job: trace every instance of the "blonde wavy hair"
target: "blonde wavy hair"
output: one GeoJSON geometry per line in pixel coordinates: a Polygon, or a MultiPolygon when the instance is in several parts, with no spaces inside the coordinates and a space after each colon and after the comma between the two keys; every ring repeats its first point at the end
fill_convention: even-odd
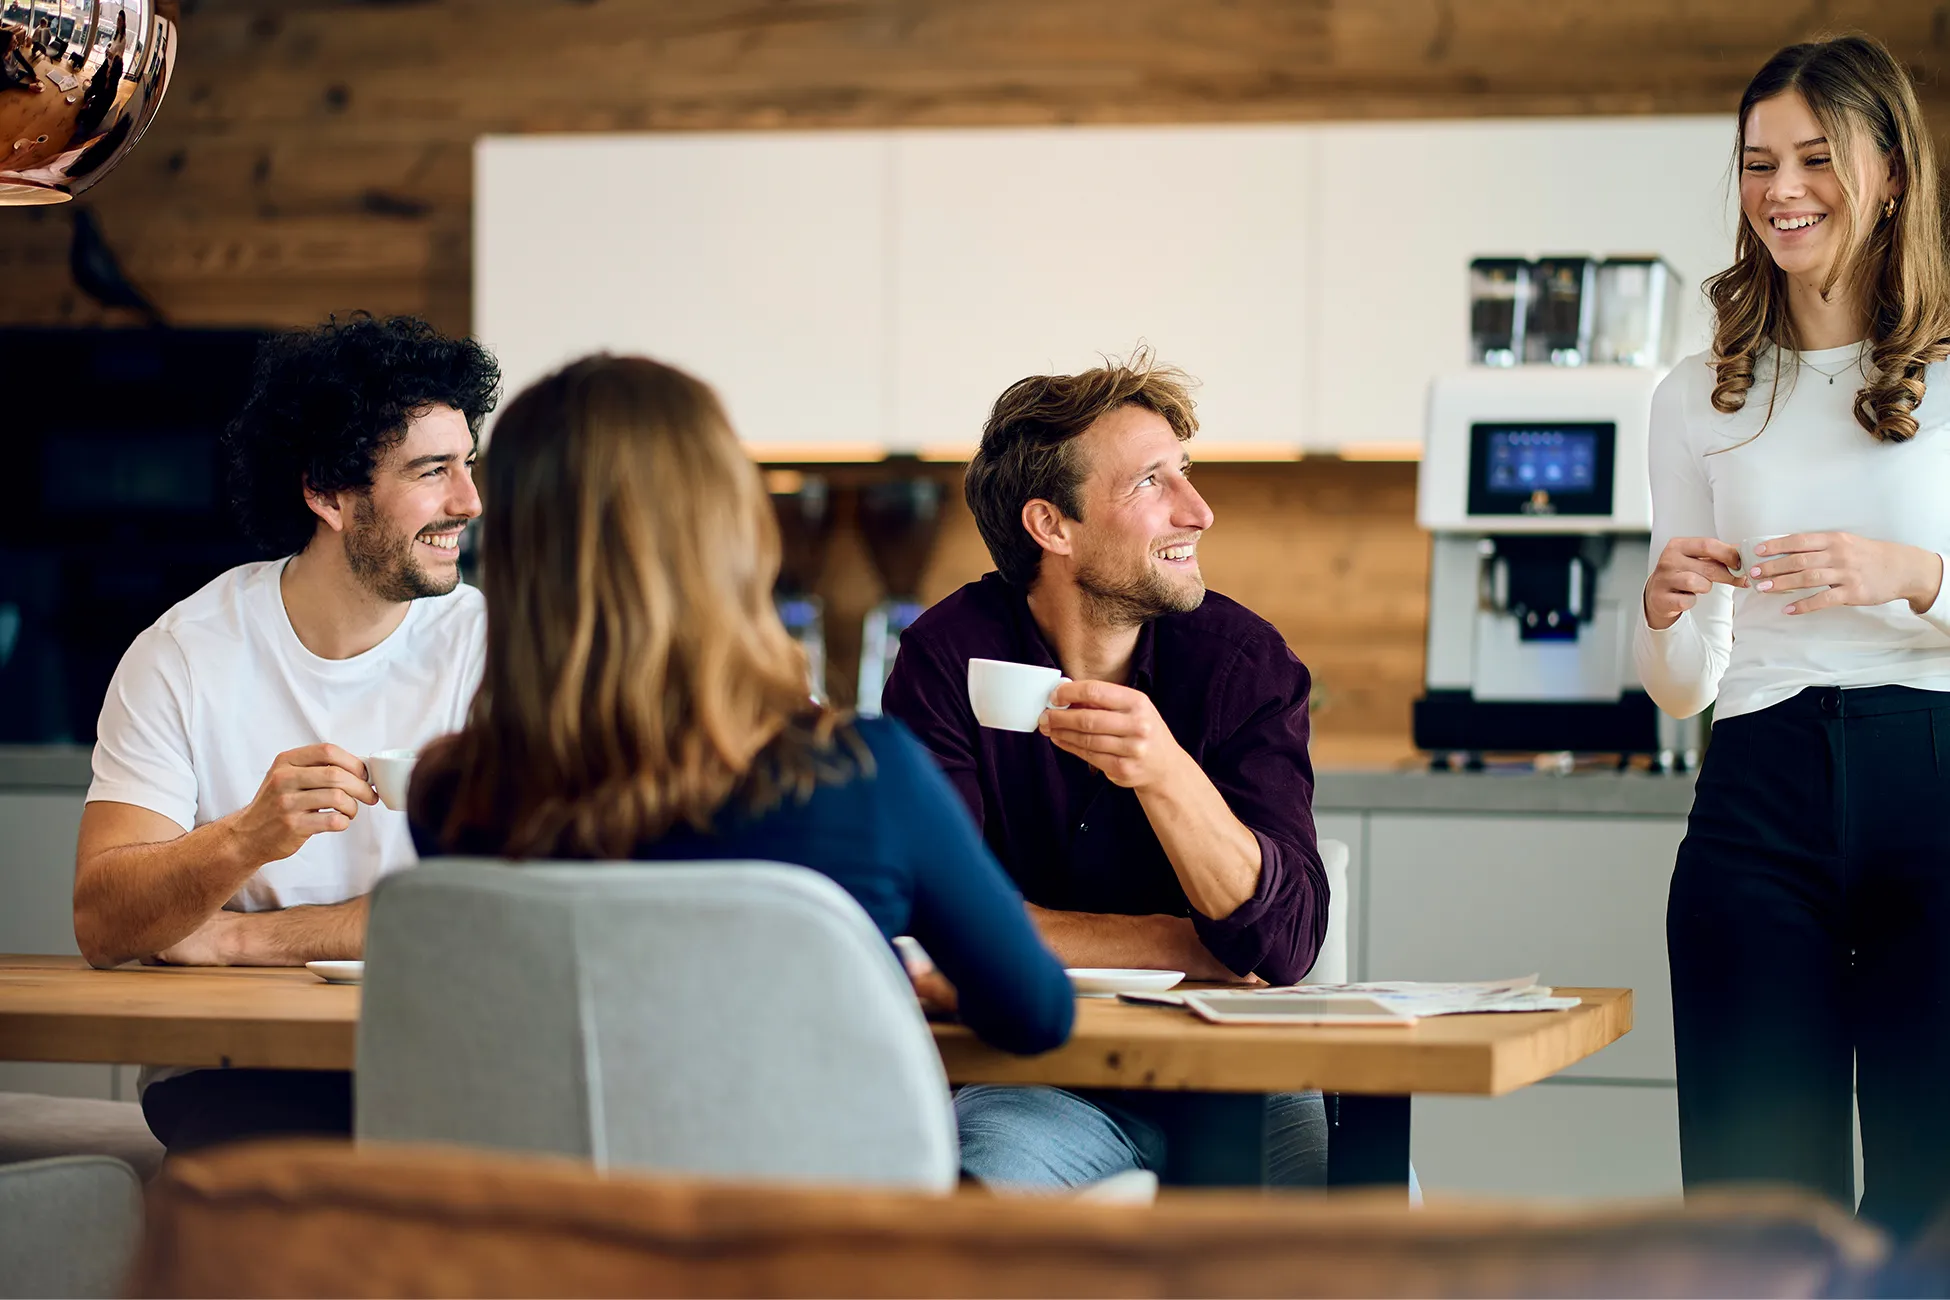
{"type": "Polygon", "coordinates": [[[682,823],[704,830],[734,798],[753,813],[858,770],[869,759],[842,717],[810,703],[805,655],[780,624],[771,596],[780,561],[780,538],[770,500],[711,389],[689,375],[649,359],[598,355],[580,360],[529,387],[504,410],[483,460],[482,578],[487,607],[486,670],[465,727],[429,754],[455,784],[437,839],[446,846],[486,837],[511,857],[619,858],[682,823]]]}
{"type": "MultiPolygon", "coordinates": [[[[1866,35],[1850,35],[1783,48],[1751,80],[1740,101],[1734,146],[1734,176],[1741,174],[1747,120],[1755,104],[1787,91],[1799,92],[1822,127],[1846,204],[1837,215],[1842,250],[1821,292],[1847,282],[1867,310],[1872,374],[1854,398],[1854,413],[1861,427],[1883,441],[1905,442],[1918,432],[1914,412],[1925,393],[1925,367],[1950,355],[1950,260],[1933,145],[1910,76],[1885,47],[1866,35]],[[1856,154],[1869,147],[1890,160],[1904,184],[1893,217],[1877,213],[1867,230],[1858,229],[1856,154]]],[[[1741,410],[1754,381],[1757,358],[1764,348],[1800,351],[1787,302],[1786,278],[1742,214],[1733,265],[1706,282],[1706,291],[1716,314],[1711,358],[1716,375],[1711,404],[1724,414],[1741,410]]],[[[1768,414],[1779,396],[1781,366],[1775,364],[1768,414]]]]}

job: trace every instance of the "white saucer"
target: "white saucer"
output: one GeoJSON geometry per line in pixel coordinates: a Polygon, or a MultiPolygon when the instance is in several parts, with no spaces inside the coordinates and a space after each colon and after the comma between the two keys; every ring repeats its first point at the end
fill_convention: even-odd
{"type": "Polygon", "coordinates": [[[1126,992],[1162,992],[1175,986],[1185,978],[1184,972],[1141,969],[1072,968],[1065,971],[1079,996],[1109,997],[1126,992]]]}
{"type": "Polygon", "coordinates": [[[336,984],[357,984],[362,981],[364,965],[363,960],[321,960],[306,962],[306,968],[326,982],[336,984]]]}

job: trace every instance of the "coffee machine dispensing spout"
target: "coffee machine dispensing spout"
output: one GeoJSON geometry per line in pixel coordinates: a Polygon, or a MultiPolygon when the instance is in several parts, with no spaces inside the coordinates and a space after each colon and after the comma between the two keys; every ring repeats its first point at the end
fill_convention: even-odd
{"type": "Polygon", "coordinates": [[[0,0],[0,205],[54,204],[68,201],[104,176],[142,136],[162,100],[174,63],[178,21],[177,0],[0,0]]]}

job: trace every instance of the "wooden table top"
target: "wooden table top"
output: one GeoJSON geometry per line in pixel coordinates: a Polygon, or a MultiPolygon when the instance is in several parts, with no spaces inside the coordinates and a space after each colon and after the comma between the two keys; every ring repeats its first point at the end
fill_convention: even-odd
{"type": "MultiPolygon", "coordinates": [[[[1065,1046],[1037,1057],[1016,1057],[985,1046],[960,1024],[932,1026],[951,1082],[1050,1083],[1058,1086],[1261,1092],[1316,1088],[1343,1093],[1499,1095],[1529,1085],[1597,1052],[1631,1029],[1631,990],[1559,988],[1558,993],[1582,998],[1582,1006],[1566,1011],[1436,1017],[1397,1027],[1217,1026],[1176,1008],[1080,998],[1075,1031],[1065,1046]]],[[[0,1060],[323,1069],[352,1068],[360,989],[323,983],[304,969],[129,967],[92,971],[77,957],[0,956],[0,1060]]]]}

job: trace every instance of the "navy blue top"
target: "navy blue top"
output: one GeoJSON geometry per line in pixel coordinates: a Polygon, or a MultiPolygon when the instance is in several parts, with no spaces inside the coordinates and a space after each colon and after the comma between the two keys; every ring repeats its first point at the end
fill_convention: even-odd
{"type": "MultiPolygon", "coordinates": [[[[1026,915],[1021,896],[984,843],[959,797],[912,734],[893,719],[861,719],[852,724],[873,758],[873,771],[837,784],[820,784],[803,803],[789,797],[757,818],[728,807],[708,834],[683,824],[631,854],[641,860],[767,860],[807,866],[833,879],[860,903],[885,936],[912,935],[958,992],[960,1018],[983,1040],[1008,1051],[1028,1054],[1050,1050],[1068,1039],[1074,1015],[1074,993],[1061,965],[1042,943],[1026,915]]],[[[429,828],[443,824],[452,798],[455,774],[421,765],[415,773],[411,834],[422,858],[453,853],[494,857],[502,848],[487,832],[464,832],[458,843],[443,849],[429,828]]]]}
{"type": "Polygon", "coordinates": [[[1219,593],[1208,592],[1198,609],[1157,617],[1143,625],[1132,657],[1129,685],[1149,696],[1177,743],[1197,762],[1261,847],[1261,871],[1255,895],[1223,919],[1195,912],[1134,790],[1113,784],[1100,770],[1036,733],[1017,733],[978,726],[967,696],[967,663],[976,657],[1058,666],[1027,605],[1025,593],[992,573],[937,602],[905,631],[883,698],[885,711],[908,725],[933,755],[982,827],[989,845],[1031,903],[1060,911],[1189,916],[1205,946],[1234,973],[1258,973],[1274,985],[1298,982],[1311,968],[1325,934],[1329,895],[1311,810],[1313,775],[1308,751],[1310,675],[1271,624],[1219,593]]]}

